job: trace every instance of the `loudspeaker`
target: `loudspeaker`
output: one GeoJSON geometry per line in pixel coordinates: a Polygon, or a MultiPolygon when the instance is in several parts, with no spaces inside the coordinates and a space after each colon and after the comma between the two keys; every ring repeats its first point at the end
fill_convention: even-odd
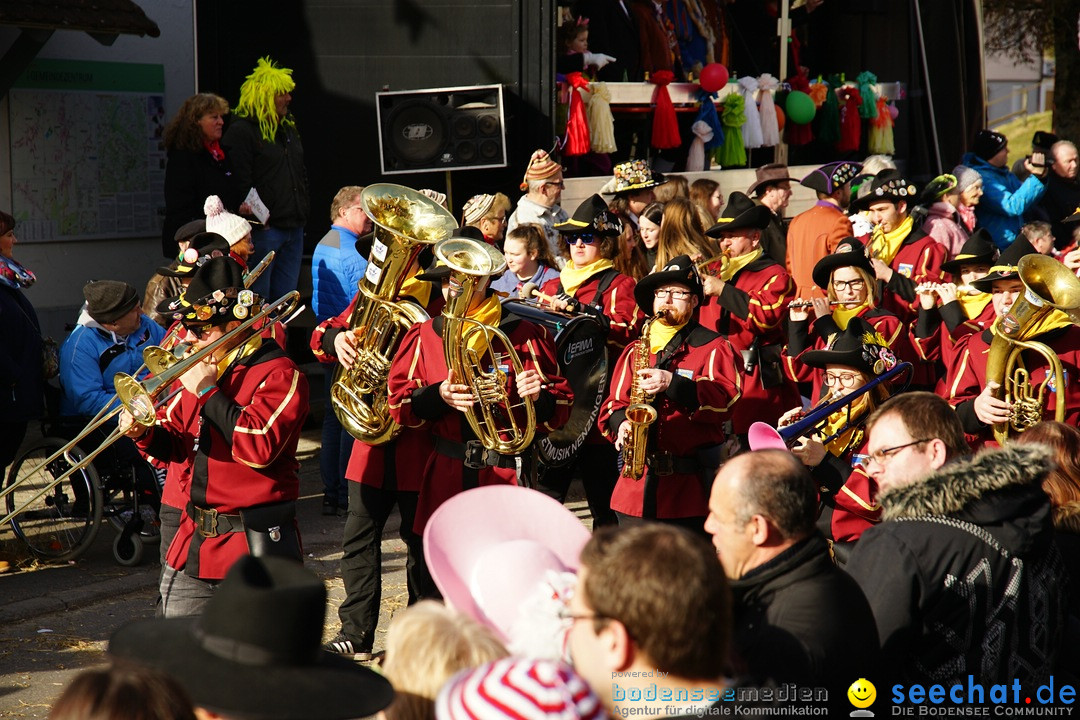
{"type": "Polygon", "coordinates": [[[502,85],[487,85],[376,93],[382,174],[389,175],[434,170],[496,168],[507,167],[503,89],[502,85]]]}

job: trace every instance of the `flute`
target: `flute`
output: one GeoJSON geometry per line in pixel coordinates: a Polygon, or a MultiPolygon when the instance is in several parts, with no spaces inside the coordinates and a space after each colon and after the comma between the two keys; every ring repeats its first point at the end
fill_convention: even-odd
{"type": "MultiPolygon", "coordinates": [[[[813,306],[813,301],[809,300],[796,300],[789,303],[788,307],[789,309],[793,308],[798,309],[809,308],[813,306]]],[[[854,301],[851,303],[847,303],[840,301],[831,301],[828,303],[829,307],[834,307],[847,304],[856,304],[862,301],[854,301]]]]}
{"type": "MultiPolygon", "coordinates": [[[[956,285],[956,291],[958,296],[972,296],[980,294],[983,292],[969,284],[956,285]]],[[[916,286],[915,290],[916,294],[923,294],[937,291],[944,284],[938,283],[923,283],[916,286]]]]}

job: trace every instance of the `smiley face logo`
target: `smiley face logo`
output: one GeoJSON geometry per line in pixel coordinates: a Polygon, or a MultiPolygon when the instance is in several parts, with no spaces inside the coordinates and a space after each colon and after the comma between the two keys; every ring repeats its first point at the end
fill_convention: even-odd
{"type": "Polygon", "coordinates": [[[856,681],[848,688],[847,695],[849,700],[854,707],[862,709],[866,708],[873,704],[876,698],[876,688],[872,683],[864,678],[861,678],[856,681]]]}

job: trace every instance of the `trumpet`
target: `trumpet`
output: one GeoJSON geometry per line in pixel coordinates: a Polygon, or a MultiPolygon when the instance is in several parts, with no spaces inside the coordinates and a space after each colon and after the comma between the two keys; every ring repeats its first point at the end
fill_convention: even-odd
{"type": "MultiPolygon", "coordinates": [[[[157,409],[170,400],[179,390],[161,397],[164,392],[188,370],[223,347],[245,342],[255,333],[263,320],[277,321],[292,314],[299,303],[299,292],[293,291],[250,317],[241,325],[193,353],[188,353],[181,359],[175,352],[152,346],[145,349],[143,355],[146,368],[161,368],[161,372],[140,382],[132,375],[116,373],[114,383],[120,405],[109,410],[112,400],[103,407],[84,429],[71,441],[48,457],[27,475],[35,475],[63,457],[71,467],[48,483],[35,495],[0,519],[1,527],[24,511],[69,477],[87,466],[99,455],[123,436],[124,432],[118,427],[110,432],[97,448],[75,461],[71,454],[82,440],[126,409],[132,415],[134,422],[145,427],[152,427],[157,421],[157,409]]],[[[0,500],[9,495],[18,487],[18,482],[12,482],[0,492],[0,500]]]]}
{"type": "Polygon", "coordinates": [[[706,259],[694,262],[694,266],[700,276],[705,276],[718,277],[725,272],[731,259],[729,253],[725,250],[718,254],[706,259]],[[713,272],[709,270],[709,266],[717,262],[721,263],[719,272],[713,272]]]}
{"type": "MultiPolygon", "coordinates": [[[[813,307],[813,300],[796,300],[789,303],[788,308],[801,309],[813,307]]],[[[838,301],[829,301],[828,306],[833,307],[849,304],[844,302],[838,301]]],[[[852,304],[857,304],[858,300],[854,303],[849,303],[852,304]]]]}

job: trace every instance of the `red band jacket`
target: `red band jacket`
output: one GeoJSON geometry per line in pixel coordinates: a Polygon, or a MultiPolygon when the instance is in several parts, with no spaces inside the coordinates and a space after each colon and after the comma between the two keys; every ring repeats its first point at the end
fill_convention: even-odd
{"type": "MultiPolygon", "coordinates": [[[[788,344],[784,356],[784,366],[788,377],[797,382],[811,382],[816,390],[822,386],[825,374],[822,369],[804,365],[799,359],[806,351],[826,349],[829,336],[842,332],[831,315],[812,320],[788,321],[788,344]]],[[[881,308],[865,308],[855,316],[864,319],[883,337],[899,361],[914,362],[920,358],[912,345],[908,329],[894,314],[881,308]]]]}
{"type": "MultiPolygon", "coordinates": [[[[608,347],[615,353],[619,352],[635,337],[639,326],[644,317],[638,308],[634,297],[635,281],[629,276],[618,272],[598,300],[596,294],[607,271],[602,271],[589,277],[571,296],[583,303],[597,305],[611,324],[608,339],[608,347]]],[[[544,284],[542,292],[549,295],[554,295],[563,292],[561,282],[558,278],[553,278],[544,284]]]]}
{"type": "Polygon", "coordinates": [[[882,308],[889,310],[906,323],[915,322],[920,304],[915,291],[916,286],[925,283],[940,283],[944,275],[940,265],[946,260],[947,252],[943,246],[920,229],[913,231],[904,239],[890,265],[893,275],[885,286],[882,295],[882,308]]]}

